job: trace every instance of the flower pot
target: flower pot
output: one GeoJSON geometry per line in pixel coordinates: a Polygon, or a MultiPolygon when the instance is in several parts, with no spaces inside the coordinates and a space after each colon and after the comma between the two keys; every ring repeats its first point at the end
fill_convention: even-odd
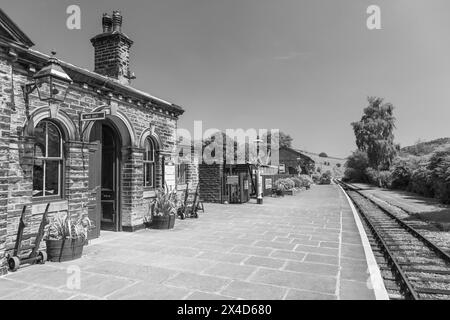
{"type": "Polygon", "coordinates": [[[150,228],[155,229],[170,229],[174,228],[175,221],[175,217],[174,213],[169,215],[161,216],[153,216],[150,224],[150,228]]]}
{"type": "Polygon", "coordinates": [[[85,239],[80,238],[76,239],[54,240],[46,240],[46,245],[47,249],[46,249],[49,261],[56,262],[71,261],[79,258],[82,256],[83,248],[86,242],[85,239]]]}

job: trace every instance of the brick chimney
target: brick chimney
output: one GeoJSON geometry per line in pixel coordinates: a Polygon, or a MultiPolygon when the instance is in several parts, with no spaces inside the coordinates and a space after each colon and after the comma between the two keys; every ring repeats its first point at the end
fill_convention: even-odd
{"type": "Polygon", "coordinates": [[[90,40],[95,50],[95,72],[103,75],[117,79],[120,83],[129,85],[133,77],[130,71],[130,61],[129,59],[130,51],[133,41],[126,35],[122,31],[122,23],[123,19],[120,11],[113,11],[112,17],[107,14],[103,14],[102,23],[103,32],[90,40]]]}

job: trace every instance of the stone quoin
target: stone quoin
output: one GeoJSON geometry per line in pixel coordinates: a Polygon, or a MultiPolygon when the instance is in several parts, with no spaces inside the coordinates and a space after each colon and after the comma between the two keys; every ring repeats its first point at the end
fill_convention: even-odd
{"type": "Polygon", "coordinates": [[[21,211],[26,205],[24,245],[32,244],[46,205],[50,202],[50,216],[60,212],[69,212],[71,216],[88,215],[94,221],[95,227],[90,234],[91,238],[100,237],[100,230],[133,231],[143,227],[143,220],[156,189],[163,186],[167,182],[181,190],[189,182],[189,190],[195,190],[198,180],[197,163],[176,164],[177,122],[184,110],[177,105],[131,87],[131,81],[135,78],[130,69],[130,51],[133,41],[122,32],[123,17],[119,11],[114,11],[112,15],[104,14],[102,21],[102,32],[91,39],[95,54],[95,70],[91,71],[60,60],[58,65],[73,79],[64,102],[59,103],[57,113],[51,113],[49,104],[40,100],[36,89],[25,100],[22,86],[33,81],[33,75],[45,65],[50,57],[31,48],[34,44],[0,8],[0,275],[7,272],[6,255],[14,248],[21,211]],[[106,112],[106,119],[94,121],[80,121],[80,113],[106,112]]]}

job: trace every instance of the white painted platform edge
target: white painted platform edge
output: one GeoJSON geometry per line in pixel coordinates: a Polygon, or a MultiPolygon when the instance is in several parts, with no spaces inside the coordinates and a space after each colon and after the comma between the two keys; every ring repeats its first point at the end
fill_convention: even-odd
{"type": "Polygon", "coordinates": [[[338,184],[339,187],[345,195],[350,206],[362,241],[363,246],[369,271],[370,276],[371,286],[374,291],[376,299],[379,300],[390,300],[386,289],[384,283],[380,270],[376,261],[370,244],[366,233],[358,213],[353,203],[347,194],[342,187],[338,184]]]}

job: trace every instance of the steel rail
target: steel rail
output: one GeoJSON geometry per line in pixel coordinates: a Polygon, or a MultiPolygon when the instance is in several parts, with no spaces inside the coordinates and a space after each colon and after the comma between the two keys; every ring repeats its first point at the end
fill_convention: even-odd
{"type": "MultiPolygon", "coordinates": [[[[394,255],[389,248],[382,235],[378,231],[369,218],[357,202],[352,199],[352,201],[360,213],[362,217],[371,231],[373,236],[377,243],[385,258],[387,263],[396,277],[398,283],[399,281],[401,291],[410,299],[415,300],[419,300],[419,296],[408,279],[406,275],[403,271],[394,255]]],[[[345,184],[341,183],[344,187],[348,187],[345,184]]]]}
{"type": "Polygon", "coordinates": [[[432,241],[427,238],[421,233],[413,227],[409,225],[399,218],[380,205],[376,202],[365,195],[360,191],[351,186],[344,184],[346,183],[340,182],[369,201],[398,223],[405,229],[418,239],[423,242],[431,249],[437,253],[444,260],[448,263],[450,263],[450,255],[448,254],[432,241]]]}
{"type": "MultiPolygon", "coordinates": [[[[441,290],[421,288],[414,288],[397,260],[380,233],[373,224],[371,220],[356,201],[353,198],[352,200],[371,231],[378,245],[392,270],[396,276],[401,287],[400,287],[408,298],[419,300],[420,298],[418,292],[426,293],[439,294],[439,293],[448,295],[450,291],[448,290],[441,290]]],[[[350,190],[361,196],[364,199],[368,201],[394,221],[403,229],[423,243],[447,263],[450,263],[450,256],[434,243],[418,231],[406,223],[373,200],[363,194],[353,186],[347,184],[341,181],[337,180],[338,183],[344,187],[344,190],[350,190]]],[[[437,271],[438,275],[441,272],[437,271]]]]}

